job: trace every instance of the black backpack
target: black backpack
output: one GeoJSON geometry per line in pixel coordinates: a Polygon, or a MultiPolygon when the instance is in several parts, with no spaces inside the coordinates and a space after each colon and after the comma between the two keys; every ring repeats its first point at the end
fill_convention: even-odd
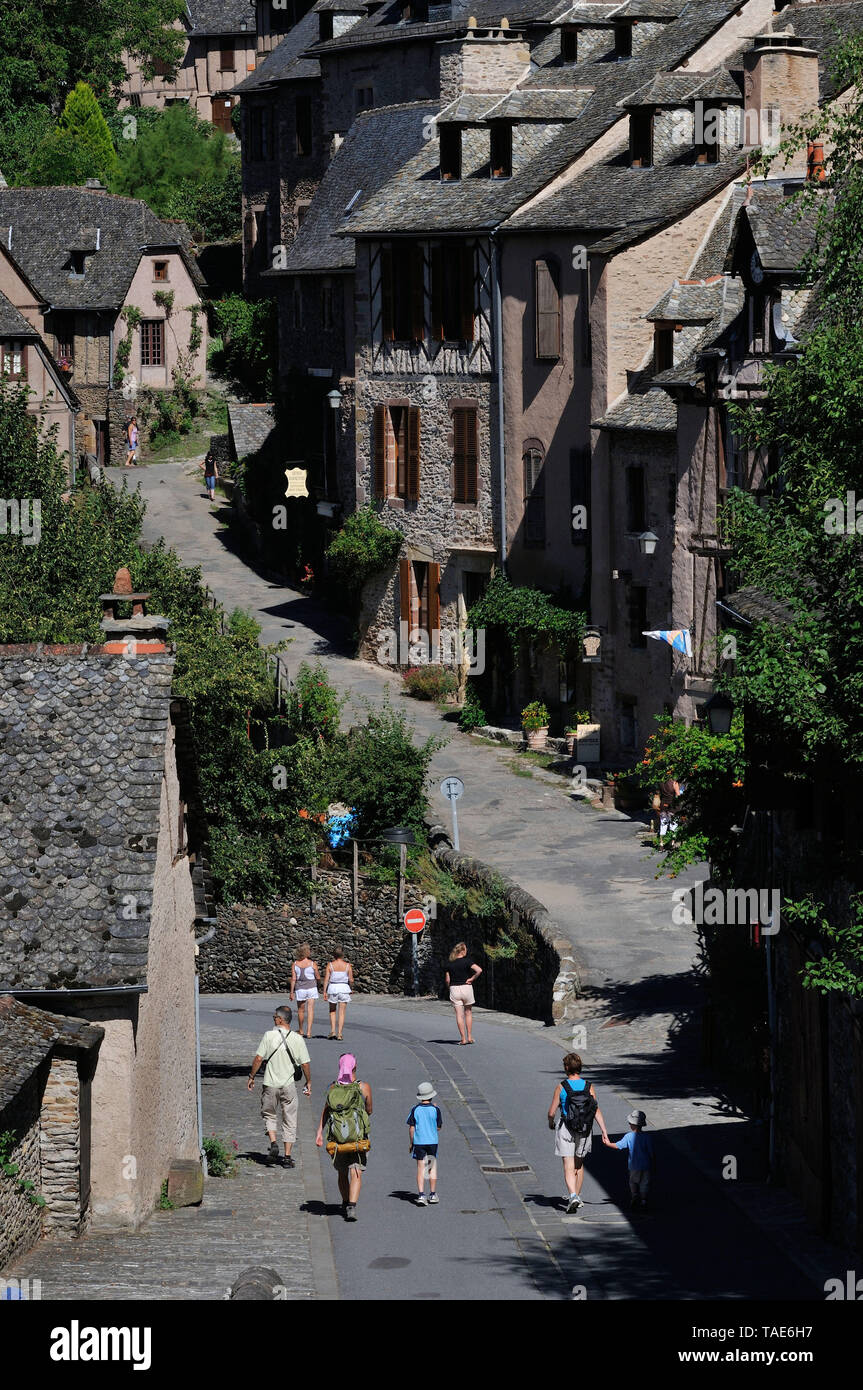
{"type": "Polygon", "coordinates": [[[590,1083],[586,1082],[582,1090],[576,1091],[568,1080],[563,1080],[561,1092],[561,1105],[564,1124],[573,1140],[580,1141],[591,1134],[594,1119],[598,1106],[597,1100],[590,1092],[590,1083]]]}

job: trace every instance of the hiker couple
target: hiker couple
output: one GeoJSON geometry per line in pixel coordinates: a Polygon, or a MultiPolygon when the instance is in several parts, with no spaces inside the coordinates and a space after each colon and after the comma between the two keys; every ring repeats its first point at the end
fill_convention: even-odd
{"type": "Polygon", "coordinates": [[[655,1157],[652,1139],[642,1133],[647,1121],[643,1111],[635,1110],[628,1117],[630,1132],[616,1143],[609,1138],[593,1085],[581,1077],[582,1059],[577,1053],[567,1053],[562,1060],[566,1077],[556,1087],[548,1112],[549,1128],[555,1131],[555,1154],[562,1158],[566,1195],[566,1214],[577,1212],[584,1204],[580,1194],[584,1175],[584,1159],[591,1150],[594,1119],[599,1125],[604,1146],[627,1152],[632,1210],[646,1210],[651,1175],[655,1168],[655,1157]]]}

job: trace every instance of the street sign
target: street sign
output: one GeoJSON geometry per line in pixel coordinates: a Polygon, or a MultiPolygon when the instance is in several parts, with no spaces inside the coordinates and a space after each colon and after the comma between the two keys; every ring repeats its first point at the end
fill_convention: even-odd
{"type": "Polygon", "coordinates": [[[464,784],[460,778],[454,776],[450,776],[442,780],[440,787],[441,793],[445,798],[451,802],[458,800],[463,794],[464,790],[464,784]]]}
{"type": "Polygon", "coordinates": [[[426,923],[425,915],[421,909],[410,909],[404,915],[404,926],[408,932],[416,934],[422,931],[426,923]]]}

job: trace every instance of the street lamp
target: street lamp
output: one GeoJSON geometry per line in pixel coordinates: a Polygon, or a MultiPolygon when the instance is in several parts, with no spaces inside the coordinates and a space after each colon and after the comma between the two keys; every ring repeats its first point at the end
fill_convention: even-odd
{"type": "Polygon", "coordinates": [[[648,556],[654,554],[659,537],[653,532],[648,530],[638,536],[638,540],[641,553],[648,556]]]}
{"type": "Polygon", "coordinates": [[[721,693],[714,693],[705,705],[705,712],[710,732],[719,735],[726,735],[730,732],[731,724],[735,706],[733,701],[721,693]]]}
{"type": "Polygon", "coordinates": [[[339,409],[343,399],[342,394],[338,389],[334,389],[327,393],[326,398],[330,406],[334,411],[339,409]]]}

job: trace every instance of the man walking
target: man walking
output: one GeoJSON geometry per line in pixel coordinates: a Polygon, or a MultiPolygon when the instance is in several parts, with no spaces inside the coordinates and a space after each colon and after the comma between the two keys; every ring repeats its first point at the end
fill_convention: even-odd
{"type": "Polygon", "coordinates": [[[254,1089],[255,1077],[261,1066],[265,1066],[261,1103],[261,1112],[270,1141],[268,1160],[272,1164],[280,1161],[283,1168],[296,1167],[290,1151],[296,1138],[298,1106],[296,1082],[301,1076],[305,1077],[304,1096],[311,1097],[310,1057],[305,1042],[299,1034],[291,1032],[292,1010],[289,1005],[281,1005],[274,1014],[274,1027],[265,1033],[258,1046],[247,1084],[250,1091],[254,1089]],[[284,1155],[279,1159],[276,1131],[280,1112],[284,1155]]]}

